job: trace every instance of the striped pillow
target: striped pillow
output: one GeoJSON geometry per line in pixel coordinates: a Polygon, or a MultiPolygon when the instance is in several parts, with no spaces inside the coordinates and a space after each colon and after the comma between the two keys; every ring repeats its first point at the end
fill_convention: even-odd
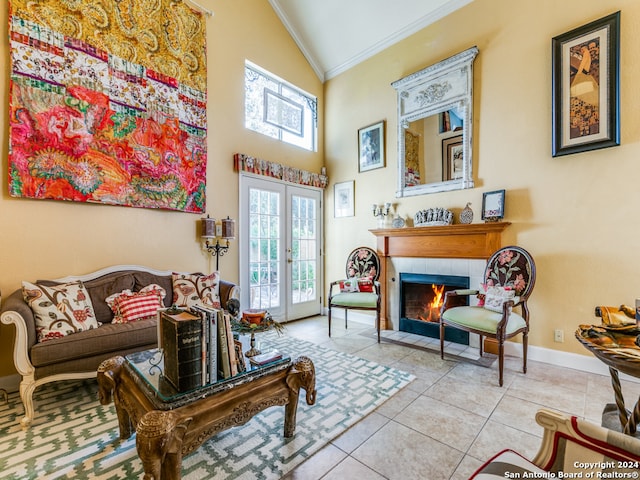
{"type": "Polygon", "coordinates": [[[114,318],[112,323],[125,323],[145,318],[156,316],[158,309],[163,307],[163,299],[166,295],[165,290],[157,284],[152,284],[145,287],[136,293],[126,290],[108,297],[106,301],[114,313],[114,318]]]}
{"type": "Polygon", "coordinates": [[[114,300],[113,307],[115,315],[112,323],[125,323],[130,322],[144,318],[152,317],[156,315],[158,310],[161,306],[161,297],[155,292],[149,292],[147,293],[134,293],[130,295],[121,295],[114,300]]]}

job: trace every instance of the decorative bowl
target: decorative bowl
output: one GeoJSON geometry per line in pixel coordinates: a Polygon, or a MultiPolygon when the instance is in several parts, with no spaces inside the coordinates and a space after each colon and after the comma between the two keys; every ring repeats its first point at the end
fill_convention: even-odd
{"type": "Polygon", "coordinates": [[[243,310],[242,316],[243,320],[249,323],[258,325],[262,324],[267,314],[267,310],[255,309],[243,310]]]}

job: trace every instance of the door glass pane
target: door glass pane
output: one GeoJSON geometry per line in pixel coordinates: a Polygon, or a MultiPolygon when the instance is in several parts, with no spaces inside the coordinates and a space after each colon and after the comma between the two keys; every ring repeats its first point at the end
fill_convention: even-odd
{"type": "Polygon", "coordinates": [[[317,263],[315,246],[316,200],[309,198],[292,195],[292,203],[291,221],[292,227],[292,249],[291,253],[292,265],[291,299],[293,304],[313,301],[317,299],[315,284],[315,267],[317,263]]]}
{"type": "Polygon", "coordinates": [[[250,210],[249,214],[250,236],[249,242],[250,248],[249,276],[250,280],[250,308],[274,308],[280,306],[280,299],[279,290],[281,278],[279,267],[281,240],[279,236],[281,218],[280,217],[280,199],[278,193],[259,189],[251,188],[249,192],[249,200],[250,210]]]}

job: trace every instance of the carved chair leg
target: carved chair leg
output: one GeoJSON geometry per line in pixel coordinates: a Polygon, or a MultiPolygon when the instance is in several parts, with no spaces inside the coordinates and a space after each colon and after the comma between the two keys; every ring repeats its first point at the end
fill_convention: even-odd
{"type": "Polygon", "coordinates": [[[503,382],[504,360],[504,341],[503,339],[499,339],[499,350],[498,348],[499,354],[499,386],[501,387],[503,386],[503,382]]]}
{"type": "Polygon", "coordinates": [[[440,321],[440,347],[441,359],[444,359],[444,329],[445,331],[444,322],[440,321]]]}
{"type": "Polygon", "coordinates": [[[523,335],[523,373],[526,374],[527,372],[527,360],[528,340],[528,334],[526,331],[523,335]]]}
{"type": "Polygon", "coordinates": [[[376,322],[377,338],[377,342],[380,343],[380,311],[379,308],[376,312],[376,322]]]}
{"type": "Polygon", "coordinates": [[[345,308],[344,310],[345,314],[345,329],[347,329],[348,309],[345,308]]]}
{"type": "Polygon", "coordinates": [[[328,312],[328,336],[331,337],[331,328],[332,314],[332,310],[331,305],[329,305],[328,312]]]}
{"type": "Polygon", "coordinates": [[[36,386],[36,382],[32,380],[27,380],[23,377],[19,387],[20,395],[25,411],[25,415],[20,422],[22,427],[26,428],[30,427],[35,415],[33,399],[33,394],[35,390],[36,386]]]}
{"type": "Polygon", "coordinates": [[[482,357],[484,352],[484,348],[483,350],[484,344],[483,346],[484,341],[484,337],[481,335],[479,335],[479,349],[480,357],[482,357]]]}

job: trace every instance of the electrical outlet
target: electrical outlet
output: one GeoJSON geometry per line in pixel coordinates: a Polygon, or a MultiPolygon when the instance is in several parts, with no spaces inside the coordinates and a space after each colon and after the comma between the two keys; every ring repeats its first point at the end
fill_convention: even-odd
{"type": "Polygon", "coordinates": [[[554,341],[557,342],[561,343],[564,342],[564,331],[559,329],[556,329],[554,332],[554,341]]]}

